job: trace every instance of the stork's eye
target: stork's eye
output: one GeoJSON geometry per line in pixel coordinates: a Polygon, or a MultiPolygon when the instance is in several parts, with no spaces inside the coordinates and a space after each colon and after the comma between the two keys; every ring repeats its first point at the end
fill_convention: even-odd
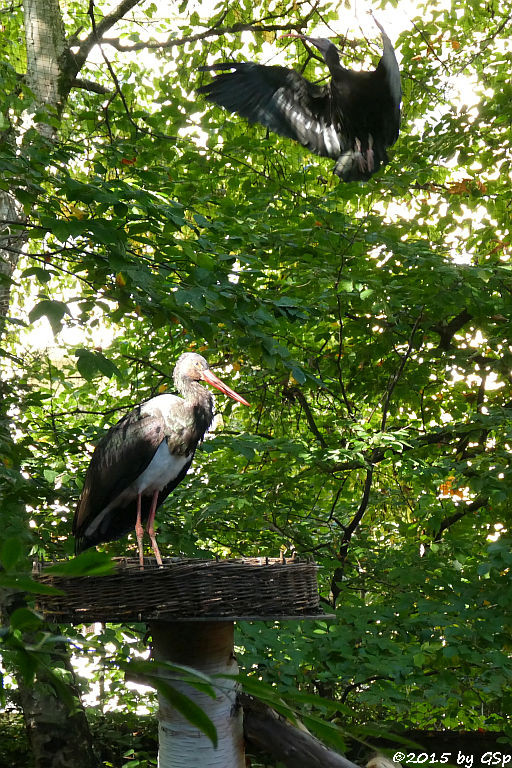
{"type": "Polygon", "coordinates": [[[189,371],[189,377],[195,379],[201,379],[202,375],[203,366],[200,361],[196,361],[191,364],[189,371]]]}

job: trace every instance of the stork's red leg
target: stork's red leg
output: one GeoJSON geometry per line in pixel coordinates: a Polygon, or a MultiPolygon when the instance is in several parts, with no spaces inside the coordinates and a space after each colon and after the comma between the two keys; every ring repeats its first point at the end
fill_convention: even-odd
{"type": "Polygon", "coordinates": [[[135,531],[137,539],[138,548],[139,556],[139,562],[142,569],[143,567],[143,538],[144,530],[143,526],[141,522],[141,493],[139,493],[137,497],[137,514],[135,526],[135,531]]]}
{"type": "Polygon", "coordinates": [[[354,154],[354,158],[356,161],[359,169],[363,174],[366,170],[366,162],[363,156],[362,151],[361,141],[356,137],[354,142],[355,148],[354,154]]]}
{"type": "Polygon", "coordinates": [[[153,496],[146,529],[150,538],[154,554],[158,565],[162,566],[162,560],[156,540],[154,529],[154,522],[158,499],[159,491],[156,490],[153,496]]]}
{"type": "Polygon", "coordinates": [[[373,143],[373,137],[370,133],[368,136],[368,148],[366,152],[366,162],[369,174],[373,172],[375,168],[374,158],[373,143]]]}

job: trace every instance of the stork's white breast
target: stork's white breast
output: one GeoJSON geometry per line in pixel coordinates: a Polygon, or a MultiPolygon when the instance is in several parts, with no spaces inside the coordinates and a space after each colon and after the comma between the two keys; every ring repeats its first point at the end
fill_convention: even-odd
{"type": "Polygon", "coordinates": [[[169,483],[177,477],[190,460],[192,454],[188,454],[184,456],[172,454],[169,450],[167,443],[164,439],[156,451],[151,461],[145,470],[136,478],[132,484],[137,493],[150,494],[157,490],[160,491],[169,483]]]}
{"type": "Polygon", "coordinates": [[[147,401],[140,406],[140,411],[141,415],[148,415],[157,418],[162,418],[166,423],[170,415],[178,424],[187,425],[179,419],[180,411],[184,404],[183,400],[175,395],[167,393],[156,396],[147,401]]]}
{"type": "Polygon", "coordinates": [[[156,490],[160,491],[169,483],[176,478],[185,466],[190,462],[191,454],[183,456],[172,454],[169,449],[165,438],[159,446],[147,468],[111,501],[92,521],[85,530],[86,536],[92,536],[101,525],[107,515],[111,510],[131,502],[140,493],[146,495],[153,494],[156,490]]]}

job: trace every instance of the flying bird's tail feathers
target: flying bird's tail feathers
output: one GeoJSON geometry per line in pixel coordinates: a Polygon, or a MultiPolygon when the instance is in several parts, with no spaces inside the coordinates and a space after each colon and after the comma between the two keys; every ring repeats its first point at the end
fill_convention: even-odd
{"type": "Polygon", "coordinates": [[[345,182],[356,181],[367,181],[381,167],[388,163],[388,157],[384,148],[376,147],[374,152],[372,152],[372,161],[369,160],[369,149],[363,156],[359,149],[351,149],[344,152],[337,160],[333,170],[336,175],[345,182]]]}

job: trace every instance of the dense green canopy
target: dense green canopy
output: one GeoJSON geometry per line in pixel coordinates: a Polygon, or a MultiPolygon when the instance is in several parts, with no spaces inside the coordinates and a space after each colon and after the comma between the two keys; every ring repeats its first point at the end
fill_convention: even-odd
{"type": "MultiPolygon", "coordinates": [[[[314,693],[335,701],[349,728],[376,722],[426,728],[506,729],[512,702],[510,500],[512,266],[510,261],[511,159],[510,8],[507,2],[431,2],[395,12],[404,28],[395,45],[401,58],[404,98],[402,130],[387,167],[367,183],[339,184],[331,175],[331,163],[199,100],[193,90],[207,77],[196,70],[208,60],[231,58],[273,63],[278,51],[290,67],[307,61],[303,44],[277,39],[285,28],[311,32],[322,24],[344,33],[343,12],[336,4],[222,2],[211,11],[140,2],[106,34],[112,44],[92,48],[80,74],[86,87],[73,87],[60,113],[47,117],[57,129],[53,138],[21,124],[33,94],[21,76],[25,71],[22,8],[0,9],[0,189],[13,194],[22,208],[27,240],[12,279],[4,354],[2,431],[0,435],[3,563],[16,571],[28,553],[55,559],[72,556],[71,521],[93,444],[128,408],[157,392],[172,389],[172,365],[182,351],[196,350],[253,405],[249,410],[217,396],[221,420],[196,455],[194,468],[157,514],[160,551],[177,556],[307,555],[321,564],[321,595],[336,621],[285,625],[246,624],[239,627],[240,663],[283,691],[314,693]],[[48,350],[38,342],[50,322],[53,335],[48,350]]],[[[380,43],[376,30],[371,45],[349,34],[343,60],[354,69],[377,62],[380,43]]],[[[81,3],[69,1],[63,14],[67,33],[86,39],[92,21],[81,3]]],[[[132,537],[107,546],[111,554],[136,553],[132,537]]],[[[105,630],[122,655],[126,649],[120,628],[105,630]]],[[[309,60],[306,73],[312,80],[326,74],[309,60]]],[[[94,9],[99,25],[103,2],[94,9]]]]}

